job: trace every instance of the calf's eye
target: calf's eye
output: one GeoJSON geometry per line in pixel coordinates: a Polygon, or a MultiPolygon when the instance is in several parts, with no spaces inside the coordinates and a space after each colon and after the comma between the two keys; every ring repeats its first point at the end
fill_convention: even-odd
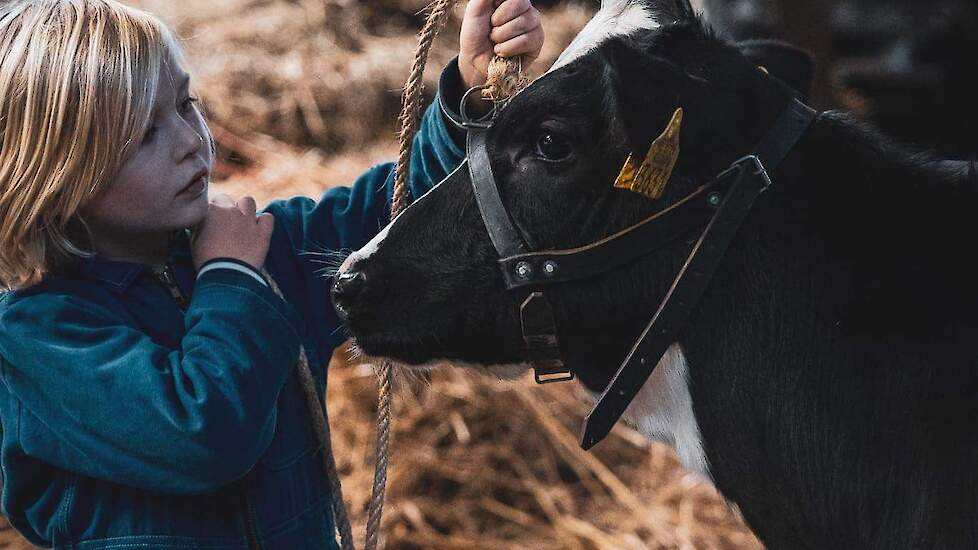
{"type": "Polygon", "coordinates": [[[569,139],[554,133],[542,133],[537,141],[536,148],[536,154],[541,158],[548,161],[563,161],[568,159],[574,154],[573,146],[569,139]]]}

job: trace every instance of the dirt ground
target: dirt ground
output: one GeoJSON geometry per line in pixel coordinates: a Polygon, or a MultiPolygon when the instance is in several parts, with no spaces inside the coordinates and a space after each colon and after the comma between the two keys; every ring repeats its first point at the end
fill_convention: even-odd
{"type": "MultiPolygon", "coordinates": [[[[576,434],[588,404],[585,395],[573,385],[537,387],[529,379],[505,383],[446,368],[436,373],[429,385],[402,379],[396,402],[389,491],[383,527],[387,549],[585,550],[680,548],[753,549],[761,546],[707,482],[683,469],[669,448],[647,442],[637,433],[621,426],[590,454],[577,447],[576,434]]],[[[371,164],[395,157],[394,133],[399,91],[408,71],[425,0],[208,0],[142,0],[135,2],[168,20],[184,40],[197,90],[201,94],[222,153],[213,192],[254,195],[260,202],[296,194],[319,196],[327,187],[348,183],[371,164]]],[[[362,541],[365,508],[372,475],[373,431],[376,391],[371,366],[348,363],[342,350],[336,356],[330,370],[329,401],[337,458],[358,541],[362,541]]],[[[587,8],[574,6],[545,13],[548,45],[537,68],[547,66],[588,18],[587,8]]],[[[457,16],[435,48],[427,75],[430,98],[440,67],[453,56],[458,29],[457,16]]],[[[0,548],[28,548],[10,529],[0,530],[0,548]]]]}

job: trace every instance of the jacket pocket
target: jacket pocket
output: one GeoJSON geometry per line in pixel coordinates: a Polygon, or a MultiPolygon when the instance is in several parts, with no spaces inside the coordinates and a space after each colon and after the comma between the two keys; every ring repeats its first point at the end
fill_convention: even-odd
{"type": "Polygon", "coordinates": [[[189,495],[176,495],[150,492],[74,474],[70,499],[66,497],[66,537],[54,541],[55,548],[138,548],[142,549],[171,548],[230,549],[247,548],[247,538],[243,527],[240,491],[232,485],[212,493],[189,495]]]}

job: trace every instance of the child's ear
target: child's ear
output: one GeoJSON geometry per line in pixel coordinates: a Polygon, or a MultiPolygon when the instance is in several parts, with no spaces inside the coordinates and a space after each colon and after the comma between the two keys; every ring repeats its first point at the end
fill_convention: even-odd
{"type": "Polygon", "coordinates": [[[757,65],[762,67],[771,75],[783,81],[806,98],[810,92],[814,75],[815,63],[814,57],[807,51],[782,41],[767,39],[757,39],[740,42],[736,44],[741,53],[757,65]]]}

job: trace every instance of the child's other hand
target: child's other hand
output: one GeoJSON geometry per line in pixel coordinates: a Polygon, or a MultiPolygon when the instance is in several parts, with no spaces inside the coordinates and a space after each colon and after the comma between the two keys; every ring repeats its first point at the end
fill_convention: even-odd
{"type": "Polygon", "coordinates": [[[264,264],[274,226],[274,217],[266,212],[258,217],[255,199],[251,197],[244,197],[236,202],[225,193],[211,197],[207,216],[195,231],[192,248],[193,260],[198,271],[206,262],[216,258],[232,258],[245,262],[259,271],[264,264]]]}
{"type": "Polygon", "coordinates": [[[470,0],[467,4],[460,34],[459,68],[464,82],[467,88],[485,84],[489,63],[496,54],[504,57],[523,56],[527,66],[535,60],[540,53],[544,42],[544,34],[539,11],[531,5],[530,0],[470,0]]]}

